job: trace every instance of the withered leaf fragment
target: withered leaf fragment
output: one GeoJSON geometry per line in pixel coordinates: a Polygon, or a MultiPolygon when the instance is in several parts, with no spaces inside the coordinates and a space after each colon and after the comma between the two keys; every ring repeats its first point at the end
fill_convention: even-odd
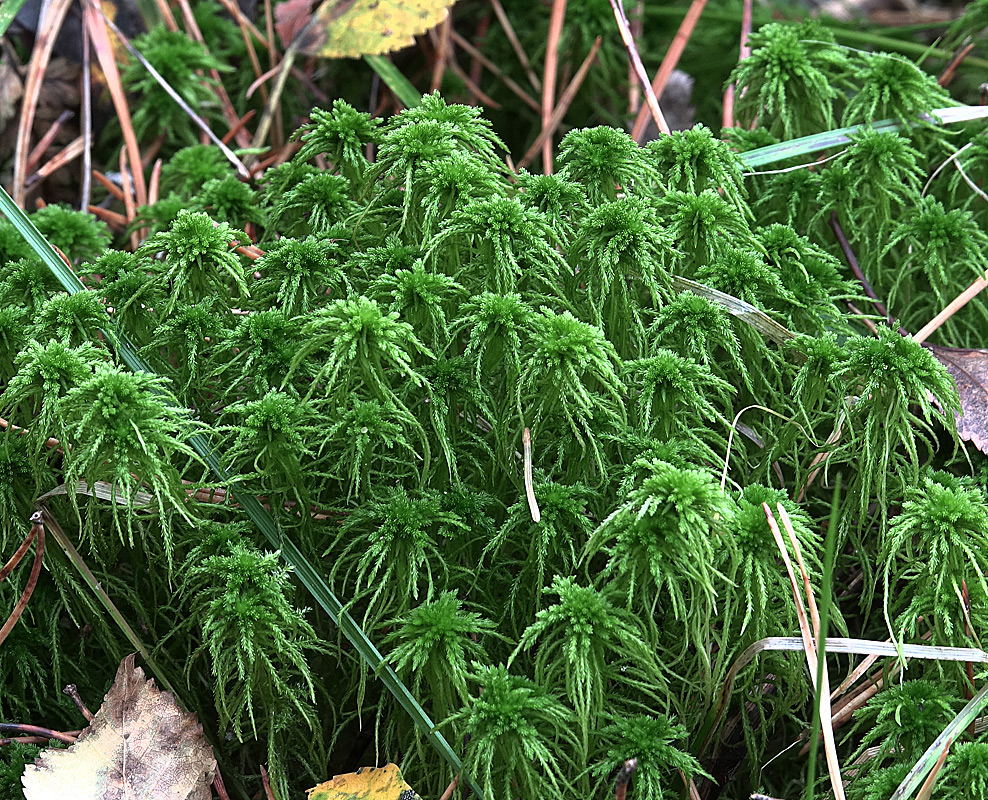
{"type": "Polygon", "coordinates": [[[955,380],[961,405],[962,414],[955,416],[958,433],[963,440],[970,441],[980,450],[988,455],[988,349],[974,349],[954,348],[932,345],[925,345],[943,365],[955,380]]]}
{"type": "Polygon", "coordinates": [[[131,654],[121,662],[114,683],[92,721],[72,746],[65,750],[48,749],[31,765],[26,766],[22,781],[26,800],[123,800],[128,797],[146,800],[209,800],[216,761],[195,716],[182,710],[171,693],[159,690],[134,663],[135,655],[131,654]]]}

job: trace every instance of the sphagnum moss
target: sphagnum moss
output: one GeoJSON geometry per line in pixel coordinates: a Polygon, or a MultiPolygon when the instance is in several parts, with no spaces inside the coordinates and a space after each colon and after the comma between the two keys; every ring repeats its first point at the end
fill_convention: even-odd
{"type": "MultiPolygon", "coordinates": [[[[917,304],[917,286],[936,284],[943,300],[983,268],[976,231],[979,199],[956,179],[933,184],[922,202],[917,195],[949,139],[905,127],[896,135],[863,129],[826,165],[774,175],[747,175],[734,151],[876,114],[905,119],[947,100],[913,65],[835,48],[820,27],[771,24],[752,35],[753,53],[736,70],[739,122],[764,128],[735,130],[727,143],[698,128],[640,148],[621,130],[571,130],[560,143],[558,175],[508,177],[502,145],[480,112],[433,96],[382,125],[342,102],[313,113],[294,159],[259,176],[254,195],[210,148],[183,149],[162,169],[163,200],[142,212],[154,232],[135,255],[91,252],[100,227],[74,216],[72,248],[92,291],[67,300],[45,269],[0,226],[0,340],[12,363],[0,366],[0,415],[12,424],[0,444],[0,495],[5,541],[16,541],[34,491],[76,481],[117,487],[118,500],[49,501],[103,584],[122,599],[167,662],[183,666],[204,723],[247,774],[267,760],[276,785],[288,793],[313,784],[334,743],[339,773],[351,769],[341,743],[376,728],[383,753],[401,762],[411,785],[440,793],[452,776],[320,613],[302,610],[294,579],[263,551],[238,506],[189,502],[205,471],[186,445],[193,432],[215,437],[232,486],[270,505],[280,536],[298,543],[412,687],[488,799],[603,797],[617,765],[639,758],[637,791],[655,799],[679,791],[677,769],[697,778],[714,763],[688,737],[709,714],[731,660],[757,636],[796,635],[794,602],[761,516],[761,501],[786,504],[819,602],[828,595],[854,637],[886,638],[884,595],[896,637],[918,637],[932,627],[939,643],[972,644],[984,620],[979,608],[958,617],[954,587],[983,604],[984,499],[954,438],[955,387],[931,353],[883,325],[873,334],[844,304],[862,302],[828,222],[835,211],[871,284],[918,323],[941,302],[932,290],[917,304]],[[784,347],[769,343],[707,298],[674,289],[676,276],[698,280],[756,306],[797,335],[784,347]],[[821,523],[832,501],[828,479],[839,468],[850,494],[839,510],[835,585],[819,586],[821,523]],[[109,327],[127,335],[165,376],[159,379],[120,370],[109,327]],[[234,224],[252,224],[264,255],[254,263],[237,253],[234,224]],[[856,567],[881,591],[854,594],[856,567]],[[171,391],[196,407],[177,413],[171,391]]],[[[967,686],[962,671],[911,666],[905,689],[880,693],[842,752],[878,743],[888,758],[863,768],[858,797],[872,797],[942,723],[917,705],[946,713],[967,686]]],[[[24,617],[22,644],[34,646],[30,678],[46,685],[70,671],[85,693],[98,696],[104,670],[80,670],[78,624],[95,623],[83,653],[91,662],[113,660],[122,648],[70,571],[54,557],[41,591],[50,611],[24,617]]],[[[767,742],[799,736],[812,697],[800,658],[762,655],[743,670],[729,711],[743,732],[750,765],[766,764],[767,742]]],[[[946,344],[978,347],[980,308],[942,333],[946,344]]],[[[793,768],[776,760],[760,774],[766,790],[786,797],[793,768]]],[[[46,718],[54,692],[24,693],[16,710],[46,718]]],[[[982,756],[972,746],[944,775],[952,782],[982,756]]],[[[0,681],[23,686],[10,659],[0,659],[0,681]]],[[[976,172],[977,139],[960,157],[976,172]]]]}

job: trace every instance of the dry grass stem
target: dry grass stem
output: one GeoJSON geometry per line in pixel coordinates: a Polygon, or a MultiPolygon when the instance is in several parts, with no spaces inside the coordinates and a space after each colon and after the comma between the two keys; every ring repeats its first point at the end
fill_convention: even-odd
{"type": "Polygon", "coordinates": [[[656,96],[649,81],[633,38],[620,0],[609,0],[625,46],[635,70],[636,75],[644,90],[646,98],[646,104],[660,133],[669,134],[671,130],[662,113],[656,96]]]}
{"type": "MultiPolygon", "coordinates": [[[[485,68],[501,80],[510,91],[536,112],[540,111],[540,104],[518,84],[509,77],[493,62],[461,35],[452,29],[451,36],[456,45],[463,50],[485,68]]],[[[470,80],[474,80],[472,75],[470,80]]]]}
{"type": "Polygon", "coordinates": [[[45,73],[50,60],[56,37],[61,29],[72,0],[52,0],[39,25],[25,83],[15,143],[12,195],[16,203],[23,208],[25,206],[30,138],[45,73]]]}
{"type": "Polygon", "coordinates": [[[541,92],[542,85],[540,80],[532,68],[530,61],[499,0],[490,0],[491,5],[511,45],[531,84],[537,92],[541,92]]]}
{"type": "Polygon", "coordinates": [[[918,343],[923,343],[958,311],[988,286],[988,281],[984,277],[979,277],[929,322],[912,337],[918,343]]]}
{"type": "Polygon", "coordinates": [[[594,61],[600,48],[602,38],[598,36],[584,61],[563,93],[555,107],[548,127],[544,127],[536,139],[517,165],[517,169],[521,169],[527,166],[534,158],[542,147],[544,142],[548,140],[561,122],[594,61]]]}
{"type": "MultiPolygon", "coordinates": [[[[670,77],[678,64],[684,50],[707,3],[707,0],[693,0],[674,38],[667,51],[651,85],[654,96],[660,97],[670,77]]],[[[644,134],[649,116],[648,106],[642,106],[639,110],[631,134],[635,141],[640,143],[644,134]]]]}
{"type": "MultiPolygon", "coordinates": [[[[566,0],[553,0],[547,37],[541,104],[541,118],[543,130],[550,127],[555,103],[555,92],[558,67],[558,48],[565,18],[566,0]]],[[[544,174],[551,174],[553,170],[553,149],[550,135],[543,140],[542,149],[542,159],[544,174]]]]}

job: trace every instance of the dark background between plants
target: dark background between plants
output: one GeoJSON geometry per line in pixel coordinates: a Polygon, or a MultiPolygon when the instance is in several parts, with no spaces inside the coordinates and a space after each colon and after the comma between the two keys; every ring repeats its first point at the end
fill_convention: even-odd
{"type": "MultiPolygon", "coordinates": [[[[622,132],[628,122],[628,60],[606,0],[570,3],[558,48],[563,85],[601,34],[601,51],[554,141],[554,176],[509,171],[541,129],[540,117],[486,69],[479,86],[500,108],[456,107],[476,100],[453,70],[442,71],[441,93],[406,113],[363,61],[302,60],[307,82],[288,81],[279,124],[286,135],[302,125],[301,147],[283,143],[284,162],[244,183],[133,64],[123,71],[141,144],[162,161],[160,198],[126,231],[78,213],[79,167],[66,168],[28,194],[35,225],[66,254],[90,289],[69,298],[7,222],[0,222],[0,416],[32,432],[6,431],[0,451],[0,539],[5,557],[22,541],[35,497],[66,481],[115,482],[128,503],[116,506],[79,494],[48,505],[209,732],[233,793],[257,797],[263,763],[281,799],[353,767],[395,760],[421,796],[438,796],[454,776],[237,509],[185,499],[190,489],[239,489],[263,497],[278,525],[315,562],[492,798],[605,796],[622,761],[639,757],[632,795],[653,798],[682,794],[681,769],[707,798],[805,793],[807,758],[785,748],[809,728],[813,694],[802,654],[762,654],[740,673],[715,745],[700,751],[728,667],[757,638],[798,635],[793,598],[760,504],[783,502],[793,519],[818,597],[831,602],[831,631],[867,639],[896,637],[941,645],[978,646],[985,619],[988,526],[983,455],[955,438],[956,389],[940,364],[895,328],[914,333],[986,268],[985,204],[952,165],[928,179],[952,152],[976,186],[988,170],[983,123],[880,134],[863,129],[817,168],[748,177],[737,153],[798,136],[980,100],[988,6],[922,7],[907,24],[809,17],[809,9],[782,4],[755,8],[753,56],[738,68],[737,126],[720,137],[723,90],[737,64],[741,3],[710,3],[679,64],[692,79],[693,130],[639,148],[622,132]],[[675,288],[676,274],[753,303],[797,336],[780,346],[702,297],[675,288]],[[830,223],[833,214],[896,325],[890,329],[849,270],[830,223]],[[164,378],[132,377],[115,359],[110,319],[164,378]],[[196,431],[210,437],[234,478],[221,487],[184,444],[196,431]],[[842,474],[834,581],[823,587],[821,563],[837,473],[842,474]],[[521,454],[523,428],[532,430],[537,525],[526,502],[521,454]],[[935,79],[968,36],[975,46],[946,90],[935,79]],[[265,255],[255,261],[230,249],[246,231],[265,255]],[[732,419],[745,407],[731,445],[725,490],[720,488],[732,419]],[[128,235],[142,225],[152,236],[133,254],[128,235]],[[968,630],[954,586],[971,595],[968,630]],[[778,63],[802,67],[773,84],[778,63]],[[944,49],[910,67],[934,41],[944,49]]],[[[82,721],[61,688],[70,681],[96,707],[129,646],[51,543],[44,573],[23,619],[0,648],[0,719],[74,730],[82,721]]],[[[837,734],[850,797],[886,797],[980,681],[960,664],[911,663],[905,681],[875,666],[882,689],[837,734]],[[881,749],[855,770],[850,765],[868,747],[881,749]]],[[[208,48],[129,23],[135,42],[222,134],[214,90],[188,70],[217,64],[238,115],[261,109],[238,30],[208,1],[195,7],[208,48]]],[[[452,12],[456,30],[537,98],[489,4],[464,0],[452,12]]],[[[988,745],[976,736],[956,745],[942,779],[947,790],[984,798],[988,745]]],[[[685,3],[647,3],[638,48],[653,75],[686,9],[685,3]]],[[[544,63],[549,13],[544,3],[504,3],[538,75],[544,63]]],[[[938,345],[983,347],[988,309],[978,298],[930,339],[938,345]]],[[[419,91],[429,91],[436,51],[428,38],[392,59],[419,91]]],[[[120,127],[101,99],[93,166],[109,174],[118,162],[120,127]]],[[[2,796],[16,797],[29,746],[0,747],[2,796]]],[[[6,69],[29,58],[31,26],[7,36],[6,69]]],[[[1,607],[12,607],[24,584],[24,566],[0,586],[1,607]]],[[[70,42],[58,51],[65,86],[79,80],[70,42]]],[[[56,90],[38,127],[72,102],[56,90]]],[[[829,658],[833,685],[853,666],[847,657],[829,658]]],[[[121,214],[124,206],[95,188],[92,203],[121,214]]],[[[79,134],[69,121],[53,148],[79,134]]],[[[0,142],[9,160],[12,116],[0,142]]]]}

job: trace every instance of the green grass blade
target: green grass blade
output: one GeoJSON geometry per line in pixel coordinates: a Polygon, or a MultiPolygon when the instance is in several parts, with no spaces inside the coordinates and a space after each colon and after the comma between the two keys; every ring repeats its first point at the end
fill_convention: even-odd
{"type": "MultiPolygon", "coordinates": [[[[848,143],[851,135],[861,130],[866,125],[854,125],[756,149],[740,154],[741,158],[749,168],[759,167],[793,158],[811,154],[848,143]]],[[[934,110],[924,117],[927,122],[938,122],[946,125],[988,117],[988,106],[960,106],[934,110]]],[[[871,128],[878,131],[892,131],[901,129],[903,125],[893,120],[882,120],[870,124],[871,128]]]]}
{"type": "Polygon", "coordinates": [[[975,720],[988,703],[988,685],[986,685],[968,703],[934,741],[919,759],[893,794],[889,800],[907,800],[916,791],[937,762],[948,742],[955,741],[964,735],[965,731],[975,720]]]}
{"type": "Polygon", "coordinates": [[[391,61],[379,55],[364,55],[364,59],[404,105],[409,108],[417,107],[421,101],[421,95],[409,81],[391,61]]]}
{"type": "MultiPolygon", "coordinates": [[[[310,562],[292,542],[279,533],[269,513],[252,495],[233,492],[235,499],[271,545],[279,550],[282,557],[323,610],[331,617],[367,664],[382,681],[437,751],[458,775],[462,770],[462,762],[425,711],[342,604],[310,562]]],[[[9,195],[0,186],[0,209],[11,221],[35,252],[42,258],[70,294],[85,288],[9,195]]],[[[227,481],[230,477],[208,440],[201,436],[195,436],[188,442],[221,481],[227,481]]],[[[153,373],[152,369],[139,355],[123,335],[117,335],[118,354],[132,371],[153,373]]],[[[464,776],[475,795],[482,800],[482,793],[469,776],[464,776]]]]}
{"type": "Polygon", "coordinates": [[[0,37],[5,33],[13,20],[24,5],[27,0],[6,0],[0,8],[0,37]]]}

